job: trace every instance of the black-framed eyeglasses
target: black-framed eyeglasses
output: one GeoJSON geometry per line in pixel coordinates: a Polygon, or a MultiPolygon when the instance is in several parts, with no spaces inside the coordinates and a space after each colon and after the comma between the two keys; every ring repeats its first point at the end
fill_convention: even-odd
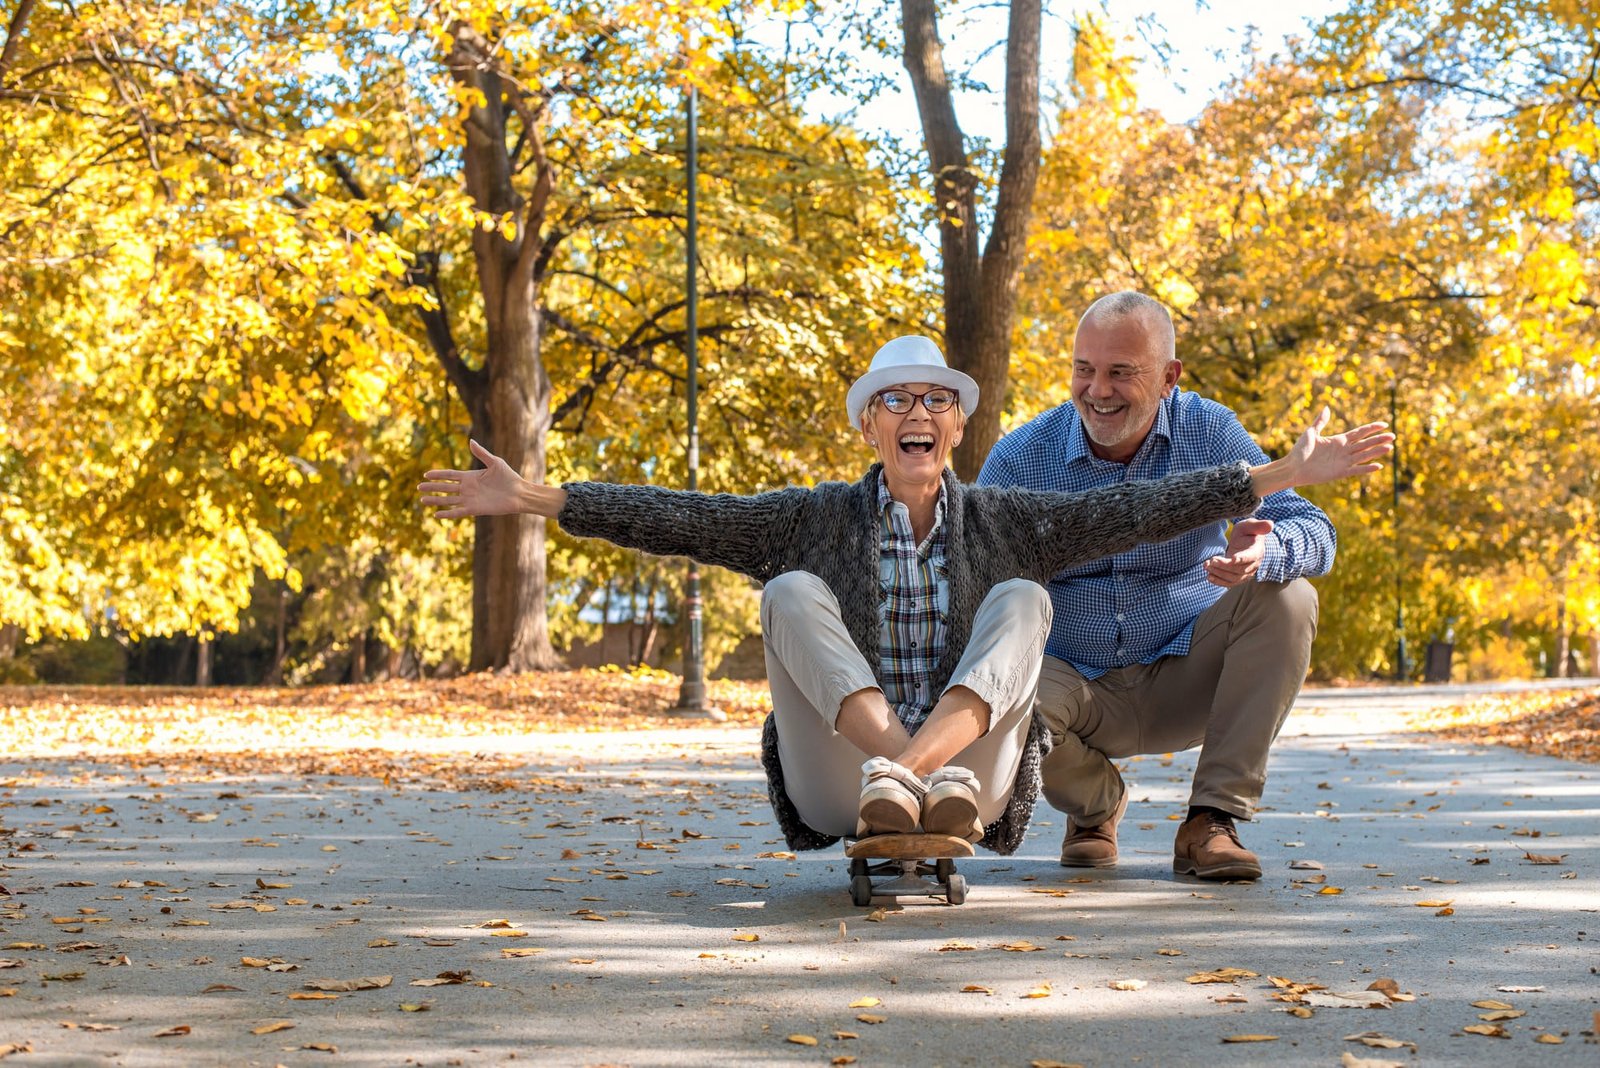
{"type": "Polygon", "coordinates": [[[881,391],[874,395],[890,413],[903,415],[910,412],[919,399],[929,413],[938,414],[949,410],[960,397],[957,391],[943,387],[936,387],[920,394],[898,388],[881,391]]]}

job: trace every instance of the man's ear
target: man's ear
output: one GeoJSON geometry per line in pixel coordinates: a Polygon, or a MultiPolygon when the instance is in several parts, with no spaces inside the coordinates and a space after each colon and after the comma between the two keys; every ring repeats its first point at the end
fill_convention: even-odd
{"type": "Polygon", "coordinates": [[[1163,369],[1162,396],[1168,396],[1181,377],[1183,368],[1181,360],[1174,358],[1167,363],[1163,369]]]}

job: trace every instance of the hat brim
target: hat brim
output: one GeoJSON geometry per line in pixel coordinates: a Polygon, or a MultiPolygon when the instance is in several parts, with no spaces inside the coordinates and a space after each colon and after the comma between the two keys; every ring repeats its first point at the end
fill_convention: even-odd
{"type": "Polygon", "coordinates": [[[970,417],[979,401],[979,387],[971,377],[958,370],[948,367],[904,365],[871,371],[854,381],[847,394],[847,409],[852,427],[859,427],[861,414],[872,397],[882,390],[914,383],[924,383],[956,390],[959,396],[959,405],[964,415],[970,417]]]}

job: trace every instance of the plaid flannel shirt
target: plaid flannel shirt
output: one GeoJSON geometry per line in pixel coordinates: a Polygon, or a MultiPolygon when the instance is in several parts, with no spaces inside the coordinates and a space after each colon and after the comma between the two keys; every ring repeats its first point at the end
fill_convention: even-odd
{"type": "Polygon", "coordinates": [[[947,629],[944,621],[950,595],[946,575],[945,492],[942,484],[931,532],[919,545],[915,540],[906,504],[893,500],[881,475],[877,493],[882,516],[880,552],[880,683],[886,699],[908,732],[914,733],[927,718],[940,695],[932,693],[931,678],[945,650],[947,629]]]}

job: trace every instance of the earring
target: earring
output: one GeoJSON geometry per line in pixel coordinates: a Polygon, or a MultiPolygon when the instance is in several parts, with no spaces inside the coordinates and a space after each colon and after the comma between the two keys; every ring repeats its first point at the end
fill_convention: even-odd
{"type": "Polygon", "coordinates": [[[877,443],[876,439],[869,439],[869,445],[876,447],[877,443]]]}

